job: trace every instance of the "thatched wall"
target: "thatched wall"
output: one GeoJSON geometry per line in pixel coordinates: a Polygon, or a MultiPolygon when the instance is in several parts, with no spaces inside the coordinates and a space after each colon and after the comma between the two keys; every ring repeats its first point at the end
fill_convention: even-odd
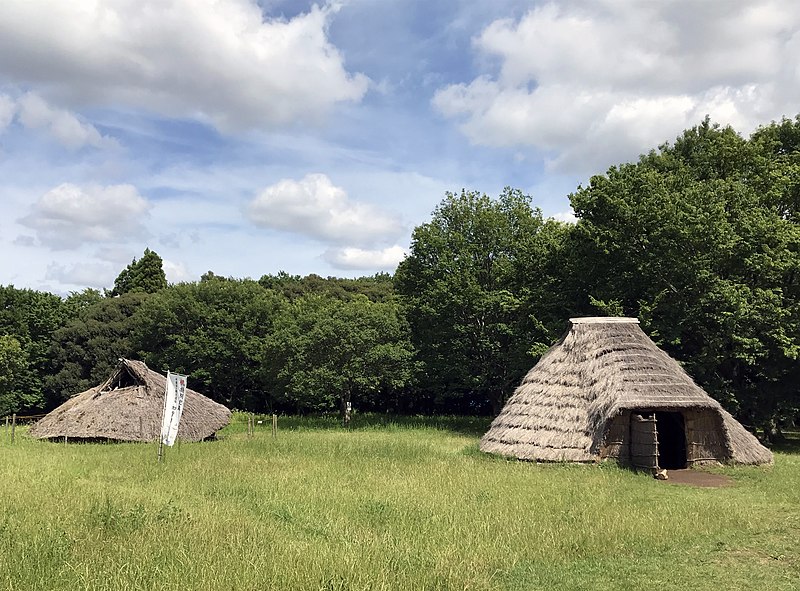
{"type": "Polygon", "coordinates": [[[601,445],[599,454],[601,459],[611,458],[617,459],[622,463],[626,465],[630,463],[630,427],[631,411],[622,411],[619,415],[609,421],[605,436],[603,445],[601,445]]]}
{"type": "Polygon", "coordinates": [[[764,464],[773,462],[773,455],[768,449],[761,445],[755,436],[744,428],[733,416],[722,408],[720,413],[723,421],[723,428],[728,449],[730,453],[730,458],[732,462],[743,464],[764,464]]]}
{"type": "Polygon", "coordinates": [[[707,463],[727,462],[731,459],[724,433],[721,413],[708,409],[688,409],[683,412],[686,426],[687,448],[687,465],[701,465],[707,463]]]}
{"type": "MultiPolygon", "coordinates": [[[[105,383],[75,396],[47,415],[30,429],[30,434],[35,438],[92,440],[99,439],[123,441],[157,441],[160,433],[166,377],[149,369],[142,361],[120,360],[120,364],[105,383]]],[[[188,388],[177,438],[184,441],[199,441],[210,437],[230,422],[231,410],[188,388]]]]}

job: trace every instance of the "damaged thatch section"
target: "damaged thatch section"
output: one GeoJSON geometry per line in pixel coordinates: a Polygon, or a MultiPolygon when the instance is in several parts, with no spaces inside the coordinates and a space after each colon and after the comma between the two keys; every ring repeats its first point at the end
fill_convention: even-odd
{"type": "Polygon", "coordinates": [[[655,345],[633,318],[577,318],[571,320],[571,328],[541,359],[525,377],[481,441],[480,450],[528,460],[589,462],[605,458],[616,458],[622,463],[637,463],[632,457],[651,454],[657,461],[658,443],[655,433],[656,414],[674,415],[684,424],[686,465],[711,461],[751,464],[772,463],[772,454],[713,399],[694,383],[678,363],[655,345]],[[650,444],[637,434],[636,422],[652,417],[654,439],[650,444]],[[651,451],[640,451],[650,445],[651,451]]]}
{"type": "MultiPolygon", "coordinates": [[[[148,368],[144,362],[122,359],[109,379],[101,385],[73,397],[47,415],[30,429],[31,436],[38,438],[98,439],[152,442],[158,440],[160,434],[166,377],[148,368]]],[[[231,413],[229,409],[192,390],[187,389],[183,412],[177,437],[183,441],[198,441],[211,437],[230,421],[231,413]]]]}

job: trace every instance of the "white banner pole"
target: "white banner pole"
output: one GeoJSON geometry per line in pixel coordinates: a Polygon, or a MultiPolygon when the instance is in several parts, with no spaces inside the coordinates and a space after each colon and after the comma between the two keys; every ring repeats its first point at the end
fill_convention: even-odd
{"type": "Polygon", "coordinates": [[[158,462],[162,462],[163,450],[163,444],[164,438],[163,427],[166,414],[167,404],[167,399],[169,387],[170,379],[170,373],[168,369],[165,384],[164,400],[163,401],[162,410],[161,425],[159,433],[158,461],[158,462]]]}

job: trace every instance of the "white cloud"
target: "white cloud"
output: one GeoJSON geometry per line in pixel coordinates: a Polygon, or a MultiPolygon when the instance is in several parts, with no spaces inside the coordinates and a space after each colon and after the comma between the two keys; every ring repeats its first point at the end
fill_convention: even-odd
{"type": "Polygon", "coordinates": [[[0,3],[0,73],[17,84],[32,85],[45,81],[49,97],[58,97],[58,104],[83,105],[120,105],[151,110],[164,115],[209,120],[220,130],[235,130],[253,127],[268,128],[299,122],[318,122],[336,103],[361,100],[370,83],[364,75],[347,73],[341,53],[327,39],[327,24],[334,7],[314,8],[291,19],[265,18],[254,0],[119,0],[115,2],[53,2],[45,0],[0,3]]]}
{"type": "Polygon", "coordinates": [[[150,205],[132,185],[91,186],[81,187],[68,183],[64,183],[46,192],[32,207],[30,213],[19,221],[24,225],[35,230],[38,240],[43,244],[55,249],[67,249],[76,248],[86,243],[120,243],[145,235],[146,231],[142,219],[147,215],[150,205]]]}
{"type": "Polygon", "coordinates": [[[573,211],[569,210],[571,211],[560,212],[550,216],[554,219],[562,222],[571,223],[576,223],[577,219],[573,211]]]}
{"type": "MultiPolygon", "coordinates": [[[[63,109],[54,108],[35,93],[27,93],[18,99],[18,119],[26,128],[44,129],[64,146],[70,149],[78,149],[86,145],[99,148],[117,146],[115,140],[103,135],[91,124],[82,122],[72,113],[63,109]]],[[[3,108],[0,104],[0,112],[3,108]]]]}
{"type": "Polygon", "coordinates": [[[250,204],[248,210],[249,219],[259,226],[292,232],[323,241],[341,244],[367,245],[396,239],[404,230],[400,219],[366,203],[351,201],[343,189],[333,185],[325,174],[310,174],[299,180],[284,179],[264,189],[250,204]]]}
{"type": "Polygon", "coordinates": [[[519,20],[501,19],[490,24],[472,43],[490,69],[470,82],[440,88],[432,102],[443,115],[460,120],[463,133],[475,144],[508,147],[528,146],[548,155],[550,168],[585,172],[635,157],[701,121],[705,114],[746,134],[761,123],[796,113],[800,79],[796,56],[800,54],[800,4],[785,0],[694,3],[691,12],[682,4],[603,1],[549,4],[533,8],[519,20]]]}
{"type": "Polygon", "coordinates": [[[121,270],[129,264],[134,258],[141,257],[142,253],[139,249],[138,246],[134,247],[130,245],[120,244],[111,244],[107,243],[102,246],[95,249],[94,256],[100,260],[111,264],[117,269],[121,270]]]}
{"type": "Polygon", "coordinates": [[[406,250],[398,245],[382,249],[372,250],[349,247],[327,250],[322,257],[335,268],[347,270],[376,270],[393,271],[406,255],[406,250]]]}
{"type": "Polygon", "coordinates": [[[25,235],[19,235],[11,242],[17,246],[28,247],[32,247],[36,246],[36,241],[33,236],[25,235]]]}
{"type": "Polygon", "coordinates": [[[45,274],[45,280],[56,281],[63,286],[76,286],[80,288],[90,287],[100,289],[112,285],[119,271],[109,264],[96,262],[83,262],[78,264],[66,265],[54,262],[48,265],[45,274]]]}
{"type": "Polygon", "coordinates": [[[172,283],[187,282],[197,279],[186,267],[182,262],[174,262],[166,259],[162,259],[162,267],[169,282],[172,283]]]}
{"type": "Polygon", "coordinates": [[[16,112],[16,103],[12,98],[4,94],[0,94],[0,133],[2,133],[11,122],[16,112]]]}

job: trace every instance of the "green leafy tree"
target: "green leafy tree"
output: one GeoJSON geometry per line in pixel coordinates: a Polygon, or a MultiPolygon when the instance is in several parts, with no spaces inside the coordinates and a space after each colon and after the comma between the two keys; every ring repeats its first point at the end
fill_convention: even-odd
{"type": "Polygon", "coordinates": [[[134,335],[136,349],[142,352],[148,365],[158,371],[172,370],[189,374],[191,387],[222,403],[241,410],[264,411],[270,407],[272,386],[262,368],[265,340],[270,333],[282,299],[253,280],[228,280],[208,274],[202,282],[174,285],[150,297],[136,315],[134,335]]]}
{"type": "Polygon", "coordinates": [[[19,376],[27,372],[27,358],[18,340],[9,335],[0,335],[0,416],[5,416],[35,406],[38,401],[36,398],[30,398],[25,391],[19,388],[20,381],[19,376]]]}
{"type": "Polygon", "coordinates": [[[14,399],[19,401],[21,405],[18,410],[32,410],[41,408],[45,403],[43,377],[51,370],[51,361],[49,352],[52,335],[63,324],[64,314],[61,298],[52,294],[26,289],[18,289],[10,286],[0,286],[0,336],[10,337],[6,344],[8,355],[15,360],[21,354],[21,363],[12,362],[14,370],[7,377],[6,390],[16,393],[14,399]],[[19,353],[15,352],[17,344],[20,349],[19,353]]]}
{"type": "Polygon", "coordinates": [[[648,332],[688,366],[689,372],[717,398],[747,421],[762,426],[768,434],[774,434],[776,422],[797,412],[798,355],[800,351],[800,229],[797,219],[798,132],[800,121],[768,125],[746,140],[729,127],[722,128],[707,121],[681,135],[673,145],[666,144],[633,163],[611,168],[570,197],[579,220],[572,237],[575,292],[586,310],[590,301],[641,318],[648,332]]]}
{"type": "Polygon", "coordinates": [[[91,291],[69,296],[65,304],[78,312],[54,333],[49,351],[51,370],[45,380],[48,407],[54,407],[70,397],[97,385],[108,377],[120,358],[134,357],[136,350],[131,341],[134,314],[149,296],[144,293],[126,293],[118,297],[97,299],[98,293],[91,291]]]}
{"type": "Polygon", "coordinates": [[[275,275],[265,275],[258,281],[263,287],[276,291],[291,300],[311,294],[317,294],[343,300],[353,299],[359,295],[367,296],[371,301],[385,301],[394,296],[392,276],[386,273],[378,273],[373,276],[350,279],[333,277],[323,278],[315,274],[311,274],[305,277],[290,275],[282,271],[275,275]]]}
{"type": "Polygon", "coordinates": [[[163,270],[163,261],[157,253],[146,248],[141,259],[137,261],[135,258],[116,278],[114,287],[108,295],[115,296],[133,292],[155,293],[167,287],[166,275],[163,270]]]}
{"type": "MultiPolygon", "coordinates": [[[[449,193],[433,213],[432,221],[414,229],[410,254],[399,266],[394,283],[404,302],[411,325],[414,343],[425,366],[424,380],[436,403],[450,411],[473,412],[498,411],[504,400],[534,359],[554,337],[537,314],[538,301],[544,292],[536,282],[549,283],[538,275],[546,270],[544,253],[563,241],[563,229],[558,222],[544,222],[540,211],[531,207],[530,198],[515,190],[508,189],[496,200],[475,192],[449,193]]],[[[548,314],[553,312],[552,301],[542,307],[548,314]]]]}
{"type": "Polygon", "coordinates": [[[100,303],[104,297],[102,293],[97,289],[87,288],[79,292],[72,292],[64,299],[63,314],[65,321],[77,318],[84,310],[100,303]]]}
{"type": "Polygon", "coordinates": [[[781,217],[796,224],[800,222],[800,114],[793,120],[784,118],[780,121],[761,127],[752,134],[750,142],[754,149],[757,176],[754,180],[756,190],[760,192],[764,204],[772,208],[781,217]]]}
{"type": "Polygon", "coordinates": [[[415,374],[414,354],[407,325],[396,302],[373,302],[361,295],[345,301],[317,295],[309,295],[293,301],[284,311],[273,334],[267,362],[276,376],[278,386],[284,394],[284,404],[294,405],[297,410],[327,411],[338,406],[346,423],[351,405],[385,406],[387,401],[378,399],[391,397],[409,386],[415,374]]]}

